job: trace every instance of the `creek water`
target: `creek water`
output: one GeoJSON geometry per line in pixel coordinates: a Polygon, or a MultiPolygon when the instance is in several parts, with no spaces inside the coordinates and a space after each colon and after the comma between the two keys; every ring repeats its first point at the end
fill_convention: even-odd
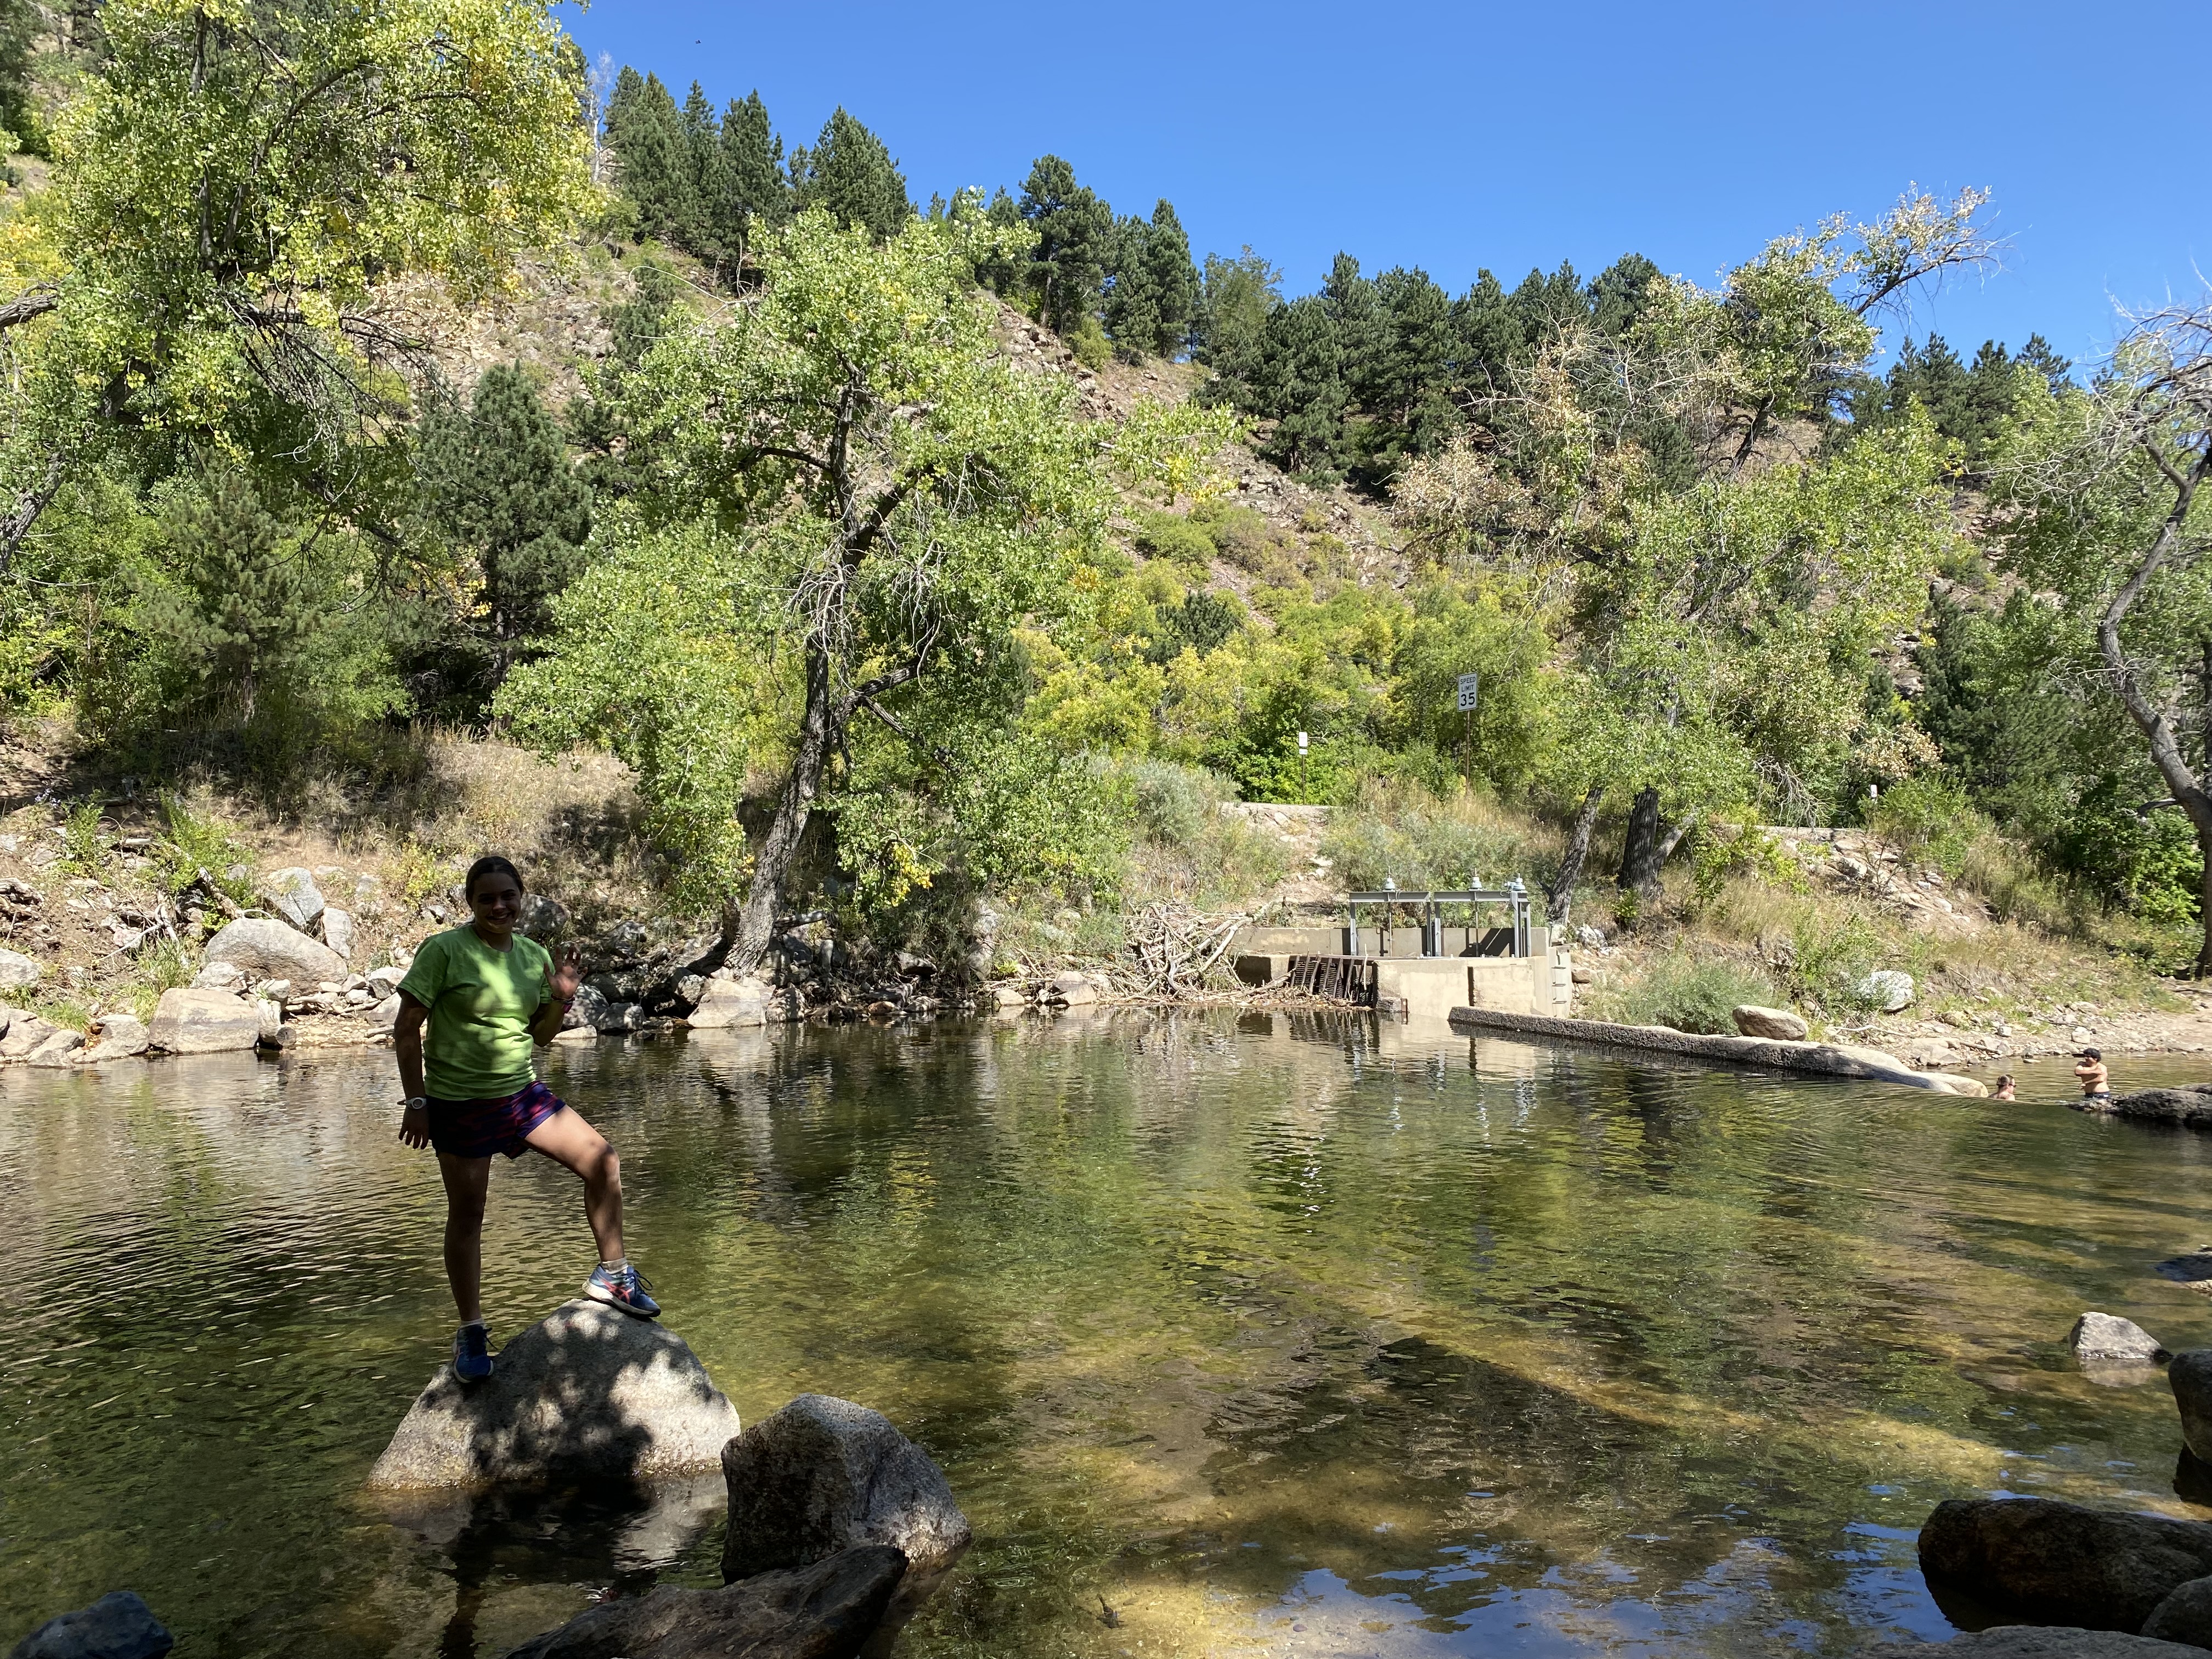
{"type": "MultiPolygon", "coordinates": [[[[2212,1237],[2205,1180],[2212,1139],[2077,1115],[2063,1069],[2025,1067],[2028,1100],[2008,1105],[1839,1082],[1681,1069],[1340,1018],[1265,1014],[775,1030],[553,1051],[548,1079],[623,1149],[632,1246],[680,1331],[750,1421],[809,1389],[875,1405],[933,1452],[976,1526],[977,1546],[904,1643],[915,1656],[1832,1654],[1881,1628],[1942,1638],[1952,1626],[1914,1566],[1914,1530],[1938,1498],[2005,1490],[2201,1516],[2172,1491],[2179,1432],[2163,1382],[2115,1388],[2083,1376],[2063,1340],[2085,1308],[2132,1316],[2174,1348],[2212,1345],[2212,1304],[2151,1274],[2152,1263],[2212,1237]]],[[[434,1166],[398,1144],[389,1054],[378,1051],[0,1074],[0,1184],[11,1248],[0,1299],[0,1642],[116,1587],[137,1589],[197,1656],[497,1656],[609,1591],[718,1581],[719,1480],[674,1489],[643,1516],[551,1500],[399,1514],[364,1498],[362,1479],[450,1338],[434,1166]]],[[[486,1294],[495,1341],[574,1292],[592,1260],[574,1182],[534,1156],[494,1174],[486,1294]]],[[[2122,1068],[2121,1086],[2197,1073],[2169,1061],[2122,1068]]]]}

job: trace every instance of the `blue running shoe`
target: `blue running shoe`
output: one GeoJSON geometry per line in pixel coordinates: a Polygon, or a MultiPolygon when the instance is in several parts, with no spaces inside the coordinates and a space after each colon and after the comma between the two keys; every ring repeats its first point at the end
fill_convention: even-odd
{"type": "Polygon", "coordinates": [[[465,1384],[485,1381],[493,1374],[494,1362],[489,1348],[488,1331],[481,1322],[461,1327],[454,1337],[453,1368],[455,1376],[465,1384]]]}
{"type": "Polygon", "coordinates": [[[626,1265],[611,1270],[605,1263],[595,1268],[583,1290],[586,1297],[608,1304],[641,1318],[656,1318],[661,1310],[659,1305],[648,1292],[647,1283],[634,1267],[626,1265]]]}

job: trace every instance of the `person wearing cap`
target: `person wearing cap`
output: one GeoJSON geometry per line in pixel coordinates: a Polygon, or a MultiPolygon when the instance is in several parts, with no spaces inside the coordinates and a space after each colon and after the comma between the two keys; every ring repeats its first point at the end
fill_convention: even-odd
{"type": "Polygon", "coordinates": [[[2074,1070],[2081,1085],[2083,1099],[2087,1100],[2110,1100],[2111,1095],[2108,1069],[2102,1060],[2100,1051],[2094,1047],[2077,1051],[2078,1062],[2074,1070]]]}

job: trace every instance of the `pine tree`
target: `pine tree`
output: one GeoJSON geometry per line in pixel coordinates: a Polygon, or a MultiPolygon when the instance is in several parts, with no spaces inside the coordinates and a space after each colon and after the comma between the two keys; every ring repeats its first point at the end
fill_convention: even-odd
{"type": "Polygon", "coordinates": [[[1104,276],[1115,228],[1110,208],[1087,188],[1077,184],[1071,164],[1049,154],[1036,160],[1025,183],[1019,210],[1039,234],[1032,255],[1026,284],[1038,300],[1041,319],[1062,335],[1072,334],[1101,309],[1104,276]]]}
{"type": "Polygon", "coordinates": [[[39,9],[29,0],[0,0],[0,125],[26,149],[39,149],[42,140],[31,105],[29,81],[33,38],[39,27],[39,9]]]}
{"type": "Polygon", "coordinates": [[[1370,407],[1373,382],[1386,348],[1387,323],[1372,282],[1361,276],[1358,259],[1346,252],[1337,252],[1321,294],[1337,343],[1345,393],[1351,404],[1364,411],[1370,407]]]}
{"type": "Polygon", "coordinates": [[[494,688],[515,660],[524,641],[550,627],[550,602],[580,573],[590,524],[591,493],[572,467],[560,432],[528,377],[518,368],[500,365],[480,378],[467,410],[447,409],[426,422],[416,459],[416,477],[428,519],[476,558],[482,575],[484,617],[482,631],[494,688]]]}
{"type": "Polygon", "coordinates": [[[717,270],[736,245],[721,236],[724,204],[732,192],[717,117],[700,83],[694,80],[680,115],[690,184],[689,216],[670,240],[717,270]]]}
{"type": "Polygon", "coordinates": [[[670,93],[654,75],[640,78],[627,66],[620,74],[608,107],[607,140],[617,162],[619,189],[635,208],[638,235],[676,242],[699,222],[694,169],[682,117],[670,93]]]}
{"type": "Polygon", "coordinates": [[[1210,253],[1206,261],[1199,315],[1194,330],[1194,357],[1212,370],[1215,377],[1206,395],[1255,413],[1260,408],[1260,386],[1264,375],[1268,319],[1282,303],[1279,290],[1282,274],[1248,245],[1234,259],[1210,253]]]}
{"type": "Polygon", "coordinates": [[[902,175],[880,138],[840,106],[825,124],[813,149],[794,149],[790,170],[797,209],[822,208],[845,228],[864,227],[879,240],[889,240],[915,215],[902,175]]]}
{"type": "Polygon", "coordinates": [[[1145,243],[1146,268],[1158,325],[1152,346],[1158,356],[1172,357],[1187,349],[1195,319],[1200,281],[1187,235],[1171,204],[1163,198],[1157,201],[1145,243]]]}
{"type": "Polygon", "coordinates": [[[2014,366],[2027,366],[2043,375],[2054,394],[2069,382],[2071,362],[2054,350],[2045,337],[2034,332],[2014,359],[2014,366]]]}
{"type": "Polygon", "coordinates": [[[1482,269],[1467,294],[1453,303],[1454,331],[1458,341],[1459,381],[1475,397],[1504,391],[1510,367],[1525,354],[1522,322],[1512,301],[1492,270],[1482,269]]]}
{"type": "Polygon", "coordinates": [[[1112,240],[1104,311],[1107,331],[1124,353],[1133,357],[1147,353],[1171,358],[1188,347],[1199,300],[1199,278],[1189,252],[1188,240],[1170,202],[1158,200],[1150,222],[1132,215],[1117,222],[1112,240]]]}
{"type": "Polygon", "coordinates": [[[757,245],[763,233],[773,233],[788,221],[792,209],[790,183],[786,173],[781,140],[774,136],[764,104],[757,88],[744,100],[732,100],[726,110],[720,131],[725,193],[720,199],[715,221],[717,233],[726,246],[739,257],[757,245]]]}
{"type": "Polygon", "coordinates": [[[1588,297],[1592,323],[1600,333],[1614,337],[1626,337],[1649,308],[1651,283],[1664,276],[1659,267],[1646,257],[1631,252],[1617,260],[1590,282],[1588,297]]]}
{"type": "Polygon", "coordinates": [[[170,534],[173,584],[150,592],[142,600],[138,623],[149,635],[165,643],[191,679],[194,701],[234,692],[245,718],[252,720],[259,696],[297,657],[317,625],[319,599],[295,549],[283,548],[281,525],[266,509],[251,481],[237,471],[212,472],[172,517],[170,534]]]}
{"type": "Polygon", "coordinates": [[[1104,327],[1122,356],[1133,362],[1155,347],[1162,325],[1152,279],[1150,250],[1151,226],[1139,216],[1130,216],[1116,221],[1111,239],[1103,300],[1104,327]]]}
{"type": "MultiPolygon", "coordinates": [[[[1014,300],[1021,295],[1028,269],[1025,259],[995,252],[977,264],[976,281],[997,294],[1014,300]]],[[[1012,228],[1023,223],[1019,203],[1003,185],[994,191],[986,210],[986,218],[994,224],[1012,228]]]]}
{"type": "Polygon", "coordinates": [[[1340,349],[1327,301],[1320,295],[1304,295],[1275,309],[1267,320],[1262,392],[1266,412],[1275,416],[1277,423],[1260,453],[1285,470],[1319,478],[1333,477],[1337,471],[1346,400],[1340,349]]]}

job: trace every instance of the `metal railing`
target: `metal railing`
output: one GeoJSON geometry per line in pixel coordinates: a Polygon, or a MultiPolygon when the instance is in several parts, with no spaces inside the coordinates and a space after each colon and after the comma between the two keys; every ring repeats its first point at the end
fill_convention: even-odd
{"type": "Polygon", "coordinates": [[[1508,906],[1510,920],[1507,928],[1492,928],[1491,933],[1506,934],[1511,957],[1526,957],[1531,954],[1529,897],[1522,878],[1516,876],[1500,889],[1472,888],[1452,890],[1401,891],[1388,882],[1383,891],[1348,893],[1345,956],[1361,957],[1359,921],[1361,907],[1381,908],[1379,954],[1387,954],[1393,912],[1401,907],[1412,907],[1419,912],[1423,957],[1442,957],[1443,911],[1446,906],[1465,907],[1470,915],[1468,927],[1471,945],[1474,941],[1484,906],[1508,906]]]}

